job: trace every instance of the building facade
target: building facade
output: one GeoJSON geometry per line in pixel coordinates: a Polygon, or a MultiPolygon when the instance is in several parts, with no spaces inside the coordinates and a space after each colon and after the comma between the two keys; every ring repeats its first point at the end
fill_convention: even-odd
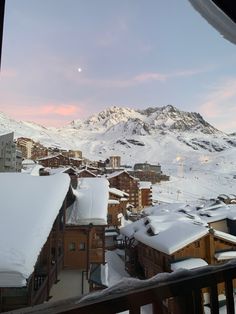
{"type": "Polygon", "coordinates": [[[136,178],[132,176],[126,171],[121,171],[119,172],[115,172],[109,175],[107,175],[107,178],[110,184],[110,187],[118,189],[125,192],[129,195],[129,201],[137,210],[139,207],[139,189],[138,185],[139,179],[136,178]]]}
{"type": "Polygon", "coordinates": [[[20,171],[21,167],[21,156],[19,152],[18,153],[16,149],[16,145],[14,142],[14,133],[12,132],[13,133],[4,134],[0,136],[0,172],[15,172],[20,171]]]}

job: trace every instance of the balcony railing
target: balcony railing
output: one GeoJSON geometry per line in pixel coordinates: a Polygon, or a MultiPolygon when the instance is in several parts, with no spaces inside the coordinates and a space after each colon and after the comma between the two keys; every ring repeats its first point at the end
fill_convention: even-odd
{"type": "Polygon", "coordinates": [[[58,313],[73,314],[113,314],[128,310],[130,314],[141,314],[141,307],[148,304],[152,304],[152,313],[156,314],[173,313],[190,314],[199,314],[204,313],[203,300],[203,290],[209,292],[209,302],[210,312],[213,314],[219,313],[219,307],[217,286],[220,282],[225,284],[225,300],[226,310],[228,314],[235,314],[233,280],[236,276],[236,261],[218,266],[208,266],[190,271],[182,270],[169,274],[166,273],[160,274],[148,280],[141,281],[131,278],[125,279],[117,285],[95,294],[88,295],[82,299],[71,299],[49,304],[40,305],[35,307],[13,312],[11,313],[31,313],[38,314],[47,313],[54,314],[58,313]]]}

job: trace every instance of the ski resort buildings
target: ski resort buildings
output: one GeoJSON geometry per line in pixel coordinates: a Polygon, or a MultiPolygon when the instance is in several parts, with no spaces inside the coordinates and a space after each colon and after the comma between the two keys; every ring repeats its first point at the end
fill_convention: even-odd
{"type": "Polygon", "coordinates": [[[108,193],[108,180],[101,178],[80,178],[76,190],[74,191],[75,197],[75,202],[68,208],[66,218],[65,243],[65,253],[64,266],[68,268],[84,269],[88,273],[93,264],[99,265],[105,263],[105,228],[107,225],[108,193]]]}
{"type": "Polygon", "coordinates": [[[0,135],[0,172],[19,172],[21,169],[22,155],[20,151],[16,149],[16,145],[14,142],[14,132],[6,134],[0,135]]]}
{"type": "MultiPolygon", "coordinates": [[[[172,272],[178,269],[194,269],[206,265],[218,265],[229,260],[236,258],[236,234],[235,230],[236,220],[236,209],[235,205],[227,205],[218,201],[210,201],[207,203],[197,204],[192,206],[184,204],[169,204],[151,207],[145,209],[146,217],[139,220],[122,228],[121,231],[125,238],[126,254],[126,269],[133,275],[139,275],[144,278],[149,278],[163,272],[172,272]]],[[[219,285],[218,289],[220,293],[224,293],[225,289],[224,285],[219,285]]]]}

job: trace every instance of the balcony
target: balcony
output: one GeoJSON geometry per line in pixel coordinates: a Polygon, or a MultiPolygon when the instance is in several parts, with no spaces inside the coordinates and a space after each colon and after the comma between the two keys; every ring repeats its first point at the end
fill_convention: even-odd
{"type": "Polygon", "coordinates": [[[226,313],[231,314],[235,314],[233,279],[236,278],[236,261],[218,266],[208,266],[191,271],[183,270],[173,273],[163,273],[148,280],[141,281],[131,278],[125,280],[119,283],[114,287],[106,289],[95,295],[88,295],[82,299],[75,298],[51,304],[45,304],[30,308],[11,312],[14,313],[33,313],[37,314],[46,313],[54,314],[58,313],[73,314],[113,314],[128,310],[130,314],[140,314],[142,306],[150,304],[151,312],[155,314],[179,313],[184,314],[199,314],[204,313],[203,300],[203,290],[209,292],[209,309],[208,313],[214,314],[219,313],[219,306],[217,286],[220,282],[225,284],[225,301],[226,313]]]}

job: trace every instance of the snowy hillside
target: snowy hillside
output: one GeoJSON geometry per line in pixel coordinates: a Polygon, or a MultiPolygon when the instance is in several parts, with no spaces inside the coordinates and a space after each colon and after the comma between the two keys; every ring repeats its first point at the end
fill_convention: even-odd
{"type": "Polygon", "coordinates": [[[81,149],[84,156],[92,160],[105,159],[112,155],[121,155],[123,164],[132,165],[136,162],[150,162],[154,164],[160,162],[164,173],[170,175],[170,181],[161,183],[153,188],[155,199],[166,201],[183,201],[191,199],[215,197],[222,193],[229,194],[236,194],[236,134],[226,135],[209,124],[197,113],[191,113],[180,111],[171,105],[160,108],[149,108],[145,110],[137,110],[126,108],[111,107],[83,121],[77,120],[62,128],[47,128],[31,122],[18,122],[0,112],[0,133],[15,132],[15,137],[24,136],[40,142],[46,146],[55,146],[68,149],[81,149]]]}
{"type": "Polygon", "coordinates": [[[156,200],[167,202],[174,202],[178,201],[185,202],[191,200],[215,198],[221,194],[226,194],[229,196],[236,195],[236,164],[235,155],[236,151],[235,148],[219,153],[212,153],[207,155],[191,154],[177,158],[175,161],[163,163],[162,170],[170,175],[170,181],[163,181],[159,184],[153,185],[153,195],[156,200]]]}
{"type": "Polygon", "coordinates": [[[112,155],[121,155],[122,159],[122,163],[131,164],[146,161],[153,162],[174,161],[179,155],[187,156],[190,154],[201,155],[217,152],[226,151],[236,146],[236,138],[234,134],[228,135],[218,130],[205,121],[200,114],[181,111],[170,105],[158,108],[148,108],[144,110],[136,110],[127,108],[111,107],[91,117],[84,121],[78,120],[73,121],[68,125],[61,128],[47,128],[31,122],[18,122],[8,117],[4,114],[0,114],[0,132],[5,133],[11,131],[15,131],[15,137],[24,136],[40,142],[46,146],[55,146],[67,149],[80,149],[86,157],[93,159],[104,159],[112,155]]]}

